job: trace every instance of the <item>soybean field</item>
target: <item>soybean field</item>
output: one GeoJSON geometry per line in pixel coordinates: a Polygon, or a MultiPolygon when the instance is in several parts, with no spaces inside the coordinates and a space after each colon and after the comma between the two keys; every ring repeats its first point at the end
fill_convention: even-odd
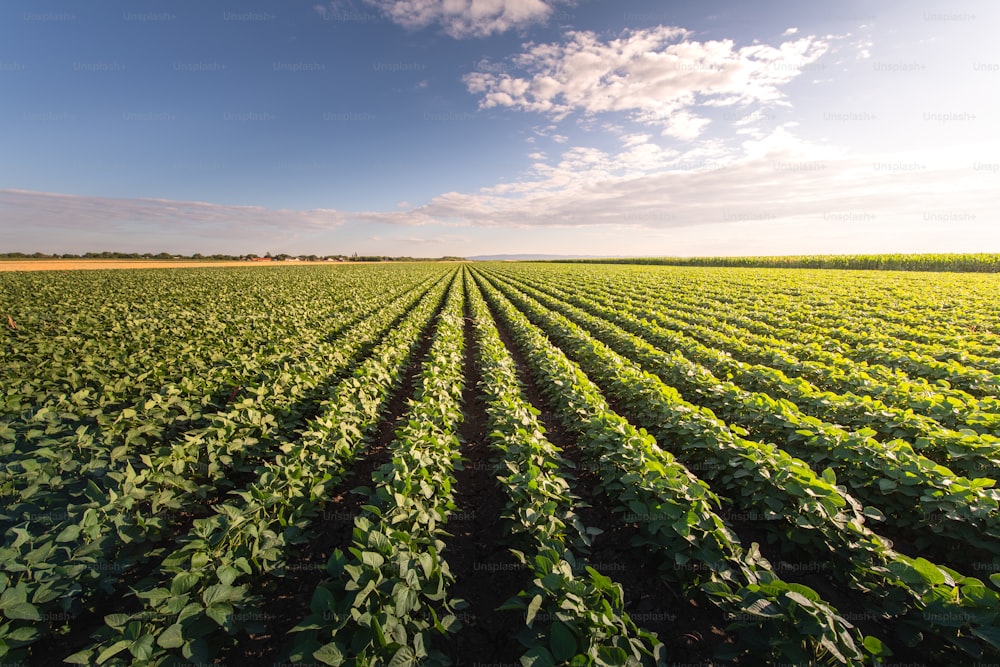
{"type": "Polygon", "coordinates": [[[0,657],[2,665],[626,665],[969,665],[1000,661],[1000,275],[973,273],[519,263],[394,264],[29,272],[0,273],[0,657]]]}

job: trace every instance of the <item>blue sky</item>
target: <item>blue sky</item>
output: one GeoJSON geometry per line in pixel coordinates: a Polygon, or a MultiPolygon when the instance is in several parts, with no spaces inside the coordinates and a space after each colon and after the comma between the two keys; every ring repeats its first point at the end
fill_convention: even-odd
{"type": "Polygon", "coordinates": [[[6,0],[0,17],[0,251],[84,252],[88,251],[353,253],[426,256],[531,253],[614,255],[711,255],[857,252],[1000,251],[1000,123],[994,91],[1000,88],[1000,61],[992,34],[1000,23],[1000,5],[992,1],[702,2],[547,0],[362,0],[259,2],[6,0]]]}

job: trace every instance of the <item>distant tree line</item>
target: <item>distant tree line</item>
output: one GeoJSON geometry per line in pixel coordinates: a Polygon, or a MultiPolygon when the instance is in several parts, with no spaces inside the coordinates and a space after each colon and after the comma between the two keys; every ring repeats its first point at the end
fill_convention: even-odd
{"type": "Polygon", "coordinates": [[[203,255],[198,253],[188,256],[163,252],[157,253],[116,252],[110,251],[88,252],[80,254],[72,253],[54,253],[50,254],[38,252],[32,253],[10,252],[0,253],[0,259],[126,259],[139,260],[146,259],[167,260],[176,259],[201,260],[205,259],[216,260],[239,260],[240,256],[223,254],[203,255]]]}
{"type": "Polygon", "coordinates": [[[174,254],[163,252],[155,254],[147,253],[102,251],[78,254],[70,253],[42,253],[0,252],[0,259],[109,259],[132,260],[203,260],[226,261],[250,261],[254,260],[291,261],[389,262],[396,261],[465,261],[464,258],[448,256],[439,258],[420,258],[408,257],[341,255],[292,255],[284,253],[273,255],[269,252],[262,256],[252,253],[241,255],[218,254],[204,255],[198,252],[191,255],[174,254]]]}
{"type": "Polygon", "coordinates": [[[1000,253],[970,253],[966,254],[898,254],[820,255],[740,257],[657,257],[545,260],[558,262],[579,263],[658,265],[724,267],[874,270],[942,271],[963,272],[1000,272],[1000,253]]]}

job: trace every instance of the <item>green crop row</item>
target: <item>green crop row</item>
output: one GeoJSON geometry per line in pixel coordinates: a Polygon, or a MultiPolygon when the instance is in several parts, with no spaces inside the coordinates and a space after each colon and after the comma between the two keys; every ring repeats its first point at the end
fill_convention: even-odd
{"type": "Polygon", "coordinates": [[[618,579],[635,587],[643,575],[706,615],[688,638],[706,656],[717,625],[715,660],[743,664],[892,664],[893,659],[951,665],[1000,660],[1000,573],[1000,537],[1000,324],[995,275],[508,263],[504,264],[293,267],[0,275],[0,660],[3,664],[182,665],[236,662],[252,654],[291,664],[442,664],[469,658],[470,638],[500,620],[524,665],[664,665],[691,653],[641,624],[632,605],[675,604],[618,582],[590,554],[626,548],[650,568],[618,579]],[[460,429],[478,430],[481,400],[502,510],[451,533],[463,483],[460,429]],[[502,519],[502,544],[523,567],[523,580],[455,569],[492,519],[502,519]],[[511,586],[507,602],[462,630],[457,588],[511,586]],[[327,513],[350,494],[349,481],[383,455],[360,511],[338,512],[354,531],[343,544],[327,513]],[[627,546],[583,524],[592,496],[601,527],[633,536],[627,546]],[[379,438],[391,404],[400,417],[392,440],[379,438]],[[326,575],[295,560],[327,556],[326,575]],[[537,406],[565,438],[549,441],[537,406]],[[477,405],[461,404],[476,377],[477,405]],[[412,396],[399,391],[413,377],[412,396]]]}
{"type": "Polygon", "coordinates": [[[561,304],[543,296],[548,305],[584,324],[588,330],[619,353],[659,376],[668,384],[718,413],[722,419],[745,428],[757,439],[771,441],[806,461],[817,471],[830,467],[859,499],[892,515],[894,527],[905,529],[924,548],[955,541],[1000,555],[1000,491],[993,489],[997,481],[987,478],[971,479],[960,477],[916,452],[904,440],[878,441],[870,429],[849,432],[837,426],[803,415],[793,403],[774,399],[766,394],[742,390],[730,381],[717,378],[707,369],[688,360],[676,349],[668,353],[602,319],[590,315],[568,304],[561,304]]]}
{"type": "Polygon", "coordinates": [[[453,577],[442,554],[448,516],[455,507],[453,500],[454,469],[459,457],[458,426],[462,420],[464,338],[462,313],[463,297],[462,282],[455,280],[438,321],[433,340],[422,368],[420,383],[390,449],[392,459],[372,474],[375,487],[364,513],[355,520],[350,557],[336,549],[327,565],[330,581],[319,586],[312,597],[311,613],[292,630],[299,634],[290,660],[295,663],[313,659],[329,666],[391,664],[397,666],[450,664],[447,656],[432,647],[434,636],[456,632],[461,625],[453,612],[465,604],[447,595],[453,577]]]}
{"type": "Polygon", "coordinates": [[[163,559],[157,571],[134,587],[143,609],[137,612],[109,614],[95,645],[66,659],[79,664],[123,664],[122,655],[129,655],[130,664],[159,665],[182,659],[206,663],[220,646],[253,629],[253,624],[239,619],[255,619],[254,610],[265,602],[249,586],[261,577],[279,573],[288,552],[309,539],[309,526],[326,502],[330,491],[343,481],[352,460],[381,415],[392,391],[401,381],[406,363],[417,347],[419,335],[439,305],[444,285],[428,292],[369,357],[332,391],[330,399],[302,436],[280,444],[280,454],[259,466],[255,482],[245,489],[232,492],[230,501],[212,506],[213,516],[195,520],[189,534],[177,540],[178,546],[163,559]],[[326,445],[317,448],[317,439],[326,445]]]}
{"type": "Polygon", "coordinates": [[[661,257],[584,260],[561,260],[566,262],[596,264],[621,264],[711,267],[788,268],[871,270],[989,272],[1000,272],[1000,255],[987,253],[945,254],[887,254],[869,255],[821,255],[722,257],[661,257]]]}
{"type": "Polygon", "coordinates": [[[690,321],[671,330],[645,317],[656,317],[628,298],[601,298],[592,291],[583,296],[521,279],[521,284],[529,285],[547,295],[581,308],[590,314],[608,321],[662,349],[676,349],[693,361],[703,365],[718,377],[727,377],[742,388],[765,393],[774,398],[791,400],[806,414],[853,429],[873,428],[882,436],[905,438],[922,453],[965,474],[994,477],[1000,473],[1000,438],[966,429],[960,431],[948,430],[929,417],[888,405],[870,397],[822,391],[803,378],[792,378],[764,364],[749,364],[735,360],[731,352],[739,352],[748,346],[736,337],[714,332],[690,321]],[[711,345],[702,344],[698,339],[710,341],[711,345]]]}
{"type": "Polygon", "coordinates": [[[525,627],[517,636],[526,650],[521,659],[536,665],[577,664],[628,665],[664,663],[664,647],[655,636],[638,628],[625,611],[622,587],[577,557],[586,552],[595,529],[584,528],[573,508],[578,503],[561,471],[570,465],[560,455],[560,450],[547,440],[538,417],[539,411],[524,400],[518,382],[515,364],[500,337],[481,294],[470,281],[468,288],[477,348],[477,359],[482,375],[480,387],[486,398],[491,446],[500,453],[504,470],[497,476],[508,496],[506,515],[511,531],[527,540],[528,549],[514,552],[520,562],[529,567],[533,577],[531,584],[504,606],[524,612],[525,627]]]}
{"type": "MultiPolygon", "coordinates": [[[[33,405],[17,419],[0,426],[0,458],[5,464],[0,471],[0,491],[19,499],[4,508],[0,524],[5,529],[28,514],[41,519],[64,512],[71,498],[80,496],[91,479],[101,488],[108,473],[120,472],[128,460],[139,470],[147,466],[139,457],[161,458],[170,444],[184,450],[183,441],[207,437],[214,431],[255,425],[257,431],[269,431],[301,420],[301,405],[313,397],[326,379],[325,367],[344,363],[343,351],[329,343],[328,334],[352,329],[401,295],[394,288],[385,294],[357,300],[358,306],[346,320],[331,318],[331,333],[319,328],[288,339],[280,332],[267,332],[283,341],[280,346],[243,335],[239,340],[253,353],[242,352],[244,372],[236,385],[222,382],[210,367],[207,372],[191,361],[207,354],[217,342],[210,338],[197,347],[187,338],[184,351],[161,350],[163,358],[149,368],[171,367],[183,375],[179,383],[164,377],[157,379],[149,369],[134,377],[127,374],[114,379],[115,386],[121,385],[139,396],[135,401],[110,400],[106,387],[103,393],[88,387],[67,395],[57,391],[31,397],[33,405]]],[[[219,480],[218,463],[194,460],[184,472],[184,478],[208,484],[219,480]]],[[[20,329],[22,338],[45,338],[40,332],[20,329]]],[[[110,347],[103,356],[114,358],[122,352],[110,347]]],[[[172,462],[175,468],[181,467],[183,456],[172,462]]]]}
{"type": "MultiPolygon", "coordinates": [[[[799,294],[793,293],[781,298],[769,293],[770,300],[763,302],[756,296],[735,297],[729,294],[722,302],[723,309],[706,307],[704,298],[695,293],[679,298],[671,294],[671,302],[684,308],[677,314],[686,318],[688,313],[710,311],[727,319],[740,317],[749,311],[754,314],[748,325],[753,330],[767,333],[781,340],[794,341],[806,347],[795,348],[809,352],[815,343],[824,351],[838,353],[855,364],[877,367],[881,373],[906,373],[913,380],[926,382],[954,392],[959,397],[977,397],[991,403],[999,386],[996,374],[997,339],[995,334],[985,335],[970,331],[968,320],[973,317],[982,318],[982,313],[972,313],[949,303],[938,306],[933,314],[944,313],[939,320],[931,321],[930,306],[901,309],[899,317],[911,325],[896,325],[896,336],[885,333],[897,304],[875,303],[875,297],[870,291],[864,295],[864,310],[845,308],[843,298],[815,308],[804,307],[799,294]],[[874,319],[871,312],[878,306],[879,317],[874,319]],[[919,347],[912,339],[924,341],[919,347]]],[[[987,316],[981,326],[991,326],[987,316]]]]}
{"type": "Polygon", "coordinates": [[[0,570],[8,576],[2,587],[22,589],[35,607],[29,618],[20,618],[15,625],[31,625],[33,641],[56,629],[43,619],[77,614],[93,594],[112,591],[136,564],[162,557],[164,547],[177,537],[175,527],[181,514],[210,515],[209,503],[234,485],[233,478],[241,474],[252,474],[257,465],[270,459],[286,439],[278,427],[278,416],[291,410],[321,378],[341,372],[366,342],[376,340],[397,317],[414,305],[420,293],[394,300],[370,320],[350,328],[351,340],[334,357],[312,359],[308,365],[296,368],[280,365],[261,382],[254,397],[236,401],[225,411],[213,415],[209,426],[183,433],[182,437],[138,455],[108,452],[97,445],[93,449],[49,447],[51,452],[104,462],[103,474],[67,480],[60,510],[21,510],[20,519],[7,530],[0,552],[0,570]]]}
{"type": "Polygon", "coordinates": [[[728,428],[707,409],[689,404],[656,376],[642,370],[584,332],[578,326],[507,288],[506,293],[610,392],[636,422],[643,425],[712,484],[729,493],[741,512],[762,515],[761,525],[780,543],[794,544],[806,550],[814,560],[843,560],[849,568],[831,570],[842,582],[878,600],[887,619],[893,619],[898,640],[908,644],[919,642],[922,632],[931,632],[969,656],[995,655],[1000,648],[998,624],[1000,597],[982,582],[921,558],[909,558],[892,550],[888,541],[871,532],[864,524],[865,516],[880,517],[837,488],[832,470],[817,476],[801,460],[793,459],[774,446],[741,439],[742,430],[728,428]]]}
{"type": "Polygon", "coordinates": [[[545,393],[569,427],[577,433],[580,446],[592,452],[592,457],[606,462],[604,486],[617,495],[621,511],[651,518],[640,525],[646,532],[648,548],[655,550],[667,568],[661,573],[729,613],[733,621],[731,628],[739,637],[738,650],[793,663],[863,664],[872,652],[881,652],[881,643],[873,637],[863,637],[811,588],[781,580],[753,546],[745,550],[717,512],[721,506],[719,498],[670,454],[664,453],[650,435],[637,431],[629,422],[611,410],[595,385],[558,348],[547,340],[495,287],[478,280],[492,308],[525,355],[545,393]],[[672,563],[683,565],[683,569],[668,569],[672,563]]]}
{"type": "MultiPolygon", "coordinates": [[[[817,304],[815,308],[792,299],[801,299],[798,290],[783,301],[775,302],[772,285],[764,285],[766,301],[757,292],[740,299],[729,292],[714,305],[712,295],[699,292],[686,294],[671,282],[666,290],[656,283],[599,280],[598,276],[587,283],[586,294],[597,292],[612,296],[614,301],[631,298],[639,307],[632,313],[665,327],[697,338],[708,347],[718,347],[737,359],[767,365],[815,383],[818,387],[835,392],[855,392],[876,398],[892,406],[925,414],[949,428],[974,430],[1000,436],[1000,401],[995,397],[975,397],[966,392],[918,377],[910,377],[898,369],[858,362],[848,357],[852,348],[828,337],[822,329],[812,335],[803,334],[803,322],[789,322],[787,313],[800,309],[814,312],[829,304],[817,304]],[[734,344],[721,346],[708,334],[711,330],[724,334],[734,344]],[[785,323],[777,328],[764,322],[766,312],[768,320],[785,323]]],[[[946,353],[967,339],[967,335],[951,343],[938,342],[936,347],[946,353]]],[[[580,293],[581,279],[559,282],[576,293],[580,293]]],[[[830,299],[836,307],[842,307],[847,298],[830,299]]],[[[935,329],[927,335],[940,337],[946,335],[935,329]]],[[[988,346],[996,353],[1000,348],[997,341],[988,346]]],[[[879,324],[886,314],[880,310],[879,324]]],[[[870,318],[872,303],[866,311],[870,318]]]]}

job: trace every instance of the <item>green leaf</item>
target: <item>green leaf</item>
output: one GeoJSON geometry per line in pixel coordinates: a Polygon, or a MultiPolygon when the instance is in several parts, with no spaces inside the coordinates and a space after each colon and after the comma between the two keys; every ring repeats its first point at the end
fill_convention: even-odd
{"type": "Polygon", "coordinates": [[[884,521],[885,517],[883,513],[878,509],[870,506],[866,506],[863,510],[863,515],[867,518],[871,519],[875,521],[884,521]]]}
{"type": "Polygon", "coordinates": [[[197,582],[199,578],[197,574],[189,572],[181,572],[176,575],[172,581],[170,591],[173,596],[180,595],[187,592],[193,588],[197,582]]]}
{"type": "Polygon", "coordinates": [[[748,614],[755,616],[772,617],[779,617],[782,615],[780,607],[767,599],[759,599],[749,605],[743,606],[743,611],[748,614]]]}
{"type": "Polygon", "coordinates": [[[70,525],[63,529],[56,538],[56,542],[62,543],[63,542],[70,542],[76,540],[80,535],[82,528],[78,525],[70,525]]]}
{"type": "Polygon", "coordinates": [[[882,493],[886,493],[892,491],[897,487],[897,483],[895,481],[883,478],[878,481],[879,488],[882,493]]]}
{"type": "Polygon", "coordinates": [[[386,647],[387,643],[382,626],[377,616],[373,615],[371,618],[370,626],[376,642],[376,646],[381,649],[386,647]]]}
{"type": "Polygon", "coordinates": [[[879,656],[883,654],[885,650],[883,643],[877,638],[873,636],[865,636],[863,642],[864,647],[871,655],[879,656]]]}
{"type": "Polygon", "coordinates": [[[784,594],[787,598],[806,608],[811,608],[815,606],[812,601],[800,593],[793,591],[788,591],[784,594]]]}
{"type": "Polygon", "coordinates": [[[320,585],[315,588],[310,605],[310,611],[316,615],[321,615],[329,613],[334,607],[335,603],[335,599],[331,590],[325,586],[320,585]]]}
{"type": "Polygon", "coordinates": [[[236,568],[228,565],[224,565],[218,569],[217,574],[219,579],[222,584],[229,586],[236,580],[240,573],[236,568]]]}
{"type": "MultiPolygon", "coordinates": [[[[628,654],[623,648],[604,646],[598,647],[598,656],[601,661],[597,664],[616,665],[623,665],[628,664],[628,654]]],[[[657,662],[657,664],[663,664],[665,660],[657,662]]]]}
{"type": "Polygon", "coordinates": [[[822,479],[832,486],[836,486],[836,478],[835,471],[831,468],[828,467],[822,471],[821,475],[822,479]]]}
{"type": "Polygon", "coordinates": [[[345,660],[344,654],[339,644],[331,642],[316,650],[312,655],[315,659],[323,663],[332,667],[339,667],[344,664],[345,660]]]}
{"type": "Polygon", "coordinates": [[[366,551],[361,553],[361,560],[363,564],[373,569],[379,569],[384,565],[385,559],[382,555],[376,552],[366,551]]]}
{"type": "Polygon", "coordinates": [[[166,588],[158,587],[148,591],[137,592],[137,597],[148,600],[152,605],[157,606],[165,600],[172,597],[171,593],[166,588]]]}
{"type": "Polygon", "coordinates": [[[326,568],[328,573],[335,578],[339,578],[342,575],[344,566],[347,564],[347,559],[340,549],[335,549],[328,560],[326,568]]]}
{"type": "Polygon", "coordinates": [[[820,641],[821,646],[829,652],[837,664],[843,664],[847,663],[847,660],[841,651],[839,646],[828,636],[823,636],[820,641]]]}
{"type": "Polygon", "coordinates": [[[416,657],[413,649],[408,646],[403,646],[394,654],[388,664],[388,667],[410,667],[416,663],[416,657]]]}
{"type": "Polygon", "coordinates": [[[995,649],[1000,650],[1000,629],[992,626],[981,626],[972,630],[972,633],[976,636],[990,644],[995,649]]]}
{"type": "Polygon", "coordinates": [[[523,667],[555,667],[556,663],[549,651],[542,647],[537,647],[530,650],[523,655],[520,660],[523,667]]]}
{"type": "Polygon", "coordinates": [[[205,609],[205,614],[215,621],[220,627],[227,627],[234,611],[232,605],[225,602],[213,604],[205,609]]]}
{"type": "Polygon", "coordinates": [[[20,602],[4,607],[3,612],[6,617],[13,620],[41,621],[41,616],[36,606],[27,602],[20,602]]]}
{"type": "Polygon", "coordinates": [[[179,624],[175,623],[167,628],[158,636],[156,641],[159,646],[166,649],[177,648],[183,645],[184,641],[183,632],[183,627],[179,624]]]}
{"type": "Polygon", "coordinates": [[[114,613],[105,616],[104,621],[107,626],[114,629],[121,629],[128,623],[131,618],[129,614],[123,613],[114,613]]]}
{"type": "Polygon", "coordinates": [[[2,640],[20,642],[29,642],[33,641],[41,635],[37,628],[28,626],[23,626],[10,631],[2,640]]]}
{"type": "Polygon", "coordinates": [[[586,566],[585,570],[589,575],[594,586],[597,590],[604,591],[612,590],[614,584],[613,580],[608,577],[601,574],[596,570],[590,566],[586,566]]]}
{"type": "Polygon", "coordinates": [[[802,584],[788,583],[787,586],[790,591],[793,591],[804,597],[809,601],[814,602],[820,602],[822,597],[814,590],[802,584]]]}
{"type": "Polygon", "coordinates": [[[63,659],[63,662],[71,664],[86,665],[91,664],[92,658],[92,649],[84,649],[73,654],[63,659]]]}
{"type": "Polygon", "coordinates": [[[418,598],[415,591],[405,586],[400,586],[394,595],[395,613],[400,617],[405,617],[409,612],[417,607],[418,603],[418,598]]]}
{"type": "Polygon", "coordinates": [[[129,650],[136,659],[143,660],[149,660],[152,656],[154,652],[154,637],[150,634],[144,634],[129,644],[129,650]]]}
{"type": "Polygon", "coordinates": [[[913,566],[925,581],[934,585],[939,585],[945,583],[945,577],[938,567],[929,561],[921,557],[917,557],[913,562],[913,566]]]}
{"type": "MultiPolygon", "coordinates": [[[[8,588],[0,594],[0,609],[5,609],[13,604],[27,601],[27,590],[26,586],[23,582],[15,587],[8,588]]],[[[7,579],[3,579],[5,584],[7,579]]]]}
{"type": "Polygon", "coordinates": [[[207,642],[204,639],[200,638],[186,643],[182,648],[181,653],[183,657],[196,664],[208,664],[209,660],[209,650],[207,642]]]}
{"type": "Polygon", "coordinates": [[[556,621],[551,628],[550,645],[553,658],[558,662],[565,662],[577,654],[577,641],[572,631],[563,623],[556,621]]]}
{"type": "Polygon", "coordinates": [[[526,620],[526,624],[530,626],[531,625],[541,606],[543,600],[541,595],[537,594],[532,599],[527,607],[526,620]]]}
{"type": "Polygon", "coordinates": [[[130,646],[131,642],[130,640],[120,640],[109,647],[99,654],[96,661],[99,665],[105,662],[130,646]]]}
{"type": "Polygon", "coordinates": [[[226,602],[240,598],[243,587],[234,587],[224,584],[217,584],[209,587],[202,593],[202,600],[206,606],[221,602],[226,602]]]}

